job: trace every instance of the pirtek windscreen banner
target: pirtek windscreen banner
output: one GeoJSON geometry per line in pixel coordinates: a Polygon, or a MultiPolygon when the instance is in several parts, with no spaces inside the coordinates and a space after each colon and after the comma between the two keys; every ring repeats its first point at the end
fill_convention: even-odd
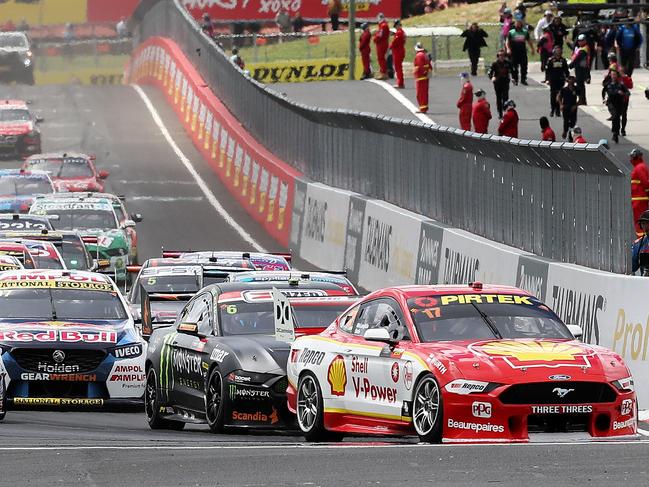
{"type": "MultiPolygon", "coordinates": [[[[328,0],[182,0],[182,4],[186,7],[194,18],[199,19],[205,11],[213,19],[220,21],[249,21],[256,20],[263,21],[274,20],[280,9],[287,9],[292,18],[299,11],[303,18],[313,20],[328,20],[328,0]]],[[[388,18],[401,18],[401,0],[356,0],[356,15],[357,19],[375,20],[379,13],[383,13],[388,18]]],[[[349,0],[342,0],[343,10],[340,17],[347,18],[349,0]]]]}
{"type": "MultiPolygon", "coordinates": [[[[341,58],[339,59],[313,60],[259,63],[255,63],[247,65],[251,75],[254,79],[262,83],[291,82],[319,81],[334,80],[347,80],[349,76],[349,60],[341,58]]],[[[362,66],[360,62],[356,64],[355,79],[359,79],[362,74],[362,66]]]]}

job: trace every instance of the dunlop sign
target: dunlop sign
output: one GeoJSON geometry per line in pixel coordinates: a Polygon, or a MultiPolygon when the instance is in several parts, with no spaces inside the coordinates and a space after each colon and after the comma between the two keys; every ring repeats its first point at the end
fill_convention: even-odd
{"type": "MultiPolygon", "coordinates": [[[[349,63],[347,59],[334,59],[305,61],[292,61],[268,63],[257,63],[248,65],[251,75],[255,80],[264,83],[289,82],[321,81],[332,80],[344,80],[348,79],[349,74],[349,63]]],[[[357,63],[355,77],[356,79],[360,78],[362,71],[361,63],[357,63]]]]}

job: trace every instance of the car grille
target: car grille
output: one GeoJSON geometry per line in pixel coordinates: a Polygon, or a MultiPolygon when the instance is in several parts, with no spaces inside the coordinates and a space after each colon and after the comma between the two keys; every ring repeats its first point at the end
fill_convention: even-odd
{"type": "Polygon", "coordinates": [[[557,433],[580,432],[588,431],[588,427],[590,420],[590,414],[574,414],[566,415],[548,414],[546,415],[541,414],[537,415],[532,415],[528,416],[528,433],[557,433]]]}
{"type": "Polygon", "coordinates": [[[19,348],[13,350],[11,354],[21,368],[35,372],[43,372],[43,366],[78,366],[78,370],[74,370],[74,373],[79,373],[90,372],[96,369],[106,357],[106,352],[102,350],[66,349],[61,350],[65,353],[65,359],[60,363],[53,361],[53,354],[56,349],[39,349],[19,348]],[[39,371],[39,364],[42,366],[39,371]]]}
{"type": "Polygon", "coordinates": [[[596,382],[578,382],[551,382],[518,384],[510,386],[498,397],[503,404],[582,404],[607,403],[615,401],[616,393],[609,384],[596,382]],[[562,391],[570,390],[563,397],[559,396],[562,391]]]}

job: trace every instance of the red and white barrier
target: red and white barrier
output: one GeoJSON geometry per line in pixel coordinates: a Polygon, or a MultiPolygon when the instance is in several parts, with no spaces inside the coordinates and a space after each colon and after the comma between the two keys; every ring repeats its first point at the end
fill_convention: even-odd
{"type": "Polygon", "coordinates": [[[289,240],[295,178],[301,176],[299,172],[275,156],[253,138],[208,87],[204,80],[174,41],[168,38],[151,37],[136,49],[126,70],[124,78],[128,83],[155,85],[162,90],[195,145],[242,207],[274,238],[284,247],[288,246],[289,240]]]}

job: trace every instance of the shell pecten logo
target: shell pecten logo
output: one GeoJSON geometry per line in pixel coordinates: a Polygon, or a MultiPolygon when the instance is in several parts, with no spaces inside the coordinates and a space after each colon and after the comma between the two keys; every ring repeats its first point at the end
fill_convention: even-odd
{"type": "Polygon", "coordinates": [[[337,396],[344,396],[347,380],[346,369],[343,356],[338,354],[332,361],[329,366],[327,376],[328,383],[330,384],[331,390],[331,394],[337,396]]]}
{"type": "Polygon", "coordinates": [[[500,341],[485,342],[471,346],[476,351],[491,356],[498,356],[504,358],[513,368],[541,366],[551,367],[566,366],[590,366],[587,357],[588,351],[581,347],[569,343],[546,341],[525,341],[504,340],[500,341]]]}

